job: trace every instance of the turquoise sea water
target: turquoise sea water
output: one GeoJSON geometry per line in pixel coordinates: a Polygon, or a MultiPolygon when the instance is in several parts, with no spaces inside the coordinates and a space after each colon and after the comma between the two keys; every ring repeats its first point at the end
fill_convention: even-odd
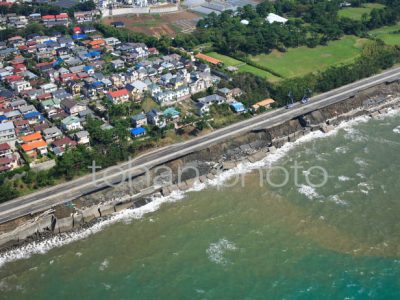
{"type": "Polygon", "coordinates": [[[24,259],[9,261],[10,257],[23,256],[33,249],[43,251],[61,240],[54,240],[4,255],[0,259],[0,299],[324,299],[400,299],[400,115],[392,115],[380,120],[361,121],[356,124],[344,126],[333,134],[321,138],[319,133],[295,146],[288,146],[278,154],[272,167],[283,167],[272,172],[270,178],[275,184],[283,180],[283,169],[288,170],[289,182],[280,188],[260,184],[259,171],[248,172],[243,178],[245,185],[228,180],[229,187],[210,186],[203,190],[172,199],[158,207],[154,204],[164,201],[160,199],[137,213],[127,213],[119,217],[120,221],[106,226],[101,231],[63,246],[54,248],[43,254],[34,254],[24,259]],[[328,180],[325,186],[314,188],[306,181],[305,174],[314,183],[322,180],[322,172],[306,171],[315,165],[327,170],[328,180]],[[296,184],[294,165],[296,161],[300,168],[296,184]]]}

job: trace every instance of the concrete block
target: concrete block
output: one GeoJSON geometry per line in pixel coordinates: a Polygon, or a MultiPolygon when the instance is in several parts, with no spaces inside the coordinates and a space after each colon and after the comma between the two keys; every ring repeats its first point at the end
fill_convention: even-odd
{"type": "Polygon", "coordinates": [[[321,127],[321,131],[325,133],[327,133],[333,130],[335,128],[331,125],[325,125],[321,127]]]}
{"type": "Polygon", "coordinates": [[[211,180],[215,178],[215,175],[211,173],[209,173],[206,175],[207,179],[211,180]]]}
{"type": "Polygon", "coordinates": [[[100,207],[99,210],[100,210],[100,214],[102,217],[110,215],[114,213],[115,212],[114,205],[112,204],[108,204],[110,205],[105,205],[100,207]]]}
{"type": "Polygon", "coordinates": [[[253,163],[257,161],[259,161],[266,157],[266,153],[262,151],[258,151],[260,152],[257,152],[249,157],[248,156],[249,161],[253,163]]]}
{"type": "Polygon", "coordinates": [[[83,214],[79,213],[75,213],[73,216],[73,226],[76,227],[77,227],[81,226],[84,222],[83,214]]]}
{"type": "Polygon", "coordinates": [[[250,144],[246,144],[242,145],[239,147],[241,151],[245,152],[246,151],[250,151],[251,149],[251,148],[250,144]]]}
{"type": "Polygon", "coordinates": [[[32,222],[34,223],[27,224],[22,227],[18,229],[17,228],[18,234],[18,238],[20,241],[24,240],[30,236],[34,235],[37,233],[38,229],[38,223],[36,222],[32,222]]]}
{"type": "Polygon", "coordinates": [[[276,153],[276,149],[277,150],[275,146],[272,146],[268,148],[268,152],[273,153],[271,154],[276,153]]]}
{"type": "Polygon", "coordinates": [[[116,205],[115,204],[115,208],[114,206],[116,212],[119,212],[126,209],[133,207],[133,202],[127,202],[125,203],[120,203],[116,205]]]}
{"type": "Polygon", "coordinates": [[[74,220],[72,216],[56,220],[56,223],[54,231],[56,233],[62,233],[70,230],[73,228],[73,224],[74,220]]]}
{"type": "Polygon", "coordinates": [[[295,133],[291,133],[293,134],[289,134],[288,139],[289,142],[294,142],[296,139],[295,133]]]}
{"type": "Polygon", "coordinates": [[[227,162],[223,162],[223,166],[222,168],[224,171],[232,169],[236,167],[236,163],[233,161],[225,161],[227,162]]]}
{"type": "Polygon", "coordinates": [[[388,110],[389,109],[386,108],[378,110],[379,114],[384,114],[388,112],[388,110]]]}
{"type": "Polygon", "coordinates": [[[194,179],[189,179],[185,181],[187,182],[185,182],[188,188],[188,189],[193,188],[194,185],[196,181],[196,179],[192,178],[194,179]]]}
{"type": "Polygon", "coordinates": [[[8,233],[0,235],[0,247],[5,247],[14,245],[18,243],[19,239],[18,240],[18,235],[13,232],[9,232],[11,233],[8,233]]]}
{"type": "Polygon", "coordinates": [[[370,114],[370,117],[375,118],[379,115],[379,112],[377,111],[373,112],[370,114]]]}
{"type": "Polygon", "coordinates": [[[37,223],[38,231],[38,232],[42,232],[47,230],[51,230],[52,228],[53,215],[47,215],[40,218],[37,223]]]}
{"type": "Polygon", "coordinates": [[[187,184],[185,183],[187,182],[182,182],[178,184],[178,186],[179,190],[184,191],[186,191],[188,188],[187,184]]]}
{"type": "Polygon", "coordinates": [[[162,195],[165,196],[169,196],[171,193],[168,187],[163,187],[161,191],[162,195]]]}
{"type": "Polygon", "coordinates": [[[216,175],[219,173],[217,169],[212,169],[211,172],[211,174],[216,175]]]}
{"type": "Polygon", "coordinates": [[[97,207],[90,207],[92,208],[88,208],[83,211],[82,212],[84,222],[87,223],[91,221],[96,218],[100,217],[100,214],[97,207]]]}
{"type": "Polygon", "coordinates": [[[169,190],[171,193],[179,190],[178,186],[176,185],[171,185],[170,187],[169,185],[169,190]]]}
{"type": "Polygon", "coordinates": [[[202,183],[205,183],[207,181],[207,177],[204,175],[203,175],[199,177],[199,181],[202,183]]]}

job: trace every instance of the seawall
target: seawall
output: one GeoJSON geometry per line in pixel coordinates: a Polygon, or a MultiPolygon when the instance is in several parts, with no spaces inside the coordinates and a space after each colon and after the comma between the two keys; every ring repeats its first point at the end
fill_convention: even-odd
{"type": "Polygon", "coordinates": [[[400,83],[393,83],[389,85],[382,85],[362,92],[353,97],[271,128],[261,128],[233,138],[222,143],[217,143],[203,150],[198,151],[153,168],[148,174],[139,176],[112,188],[108,188],[55,207],[51,210],[11,221],[0,225],[0,248],[7,249],[38,239],[42,239],[52,235],[74,230],[78,230],[84,226],[90,226],[99,219],[106,218],[125,209],[140,207],[151,201],[151,195],[162,195],[167,196],[177,190],[185,191],[194,186],[195,182],[205,182],[214,178],[220,173],[233,168],[242,161],[256,162],[264,158],[269,154],[286,143],[295,141],[311,131],[320,130],[328,132],[337,124],[361,115],[369,115],[373,117],[385,112],[389,107],[398,107],[399,103],[396,98],[400,93],[400,83]]]}

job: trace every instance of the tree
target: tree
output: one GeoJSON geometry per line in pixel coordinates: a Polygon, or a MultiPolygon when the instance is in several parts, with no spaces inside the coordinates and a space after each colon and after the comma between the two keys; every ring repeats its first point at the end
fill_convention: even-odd
{"type": "Polygon", "coordinates": [[[0,187],[0,203],[3,202],[7,201],[11,199],[15,198],[19,196],[19,194],[18,190],[14,189],[11,185],[10,183],[3,183],[0,187]]]}

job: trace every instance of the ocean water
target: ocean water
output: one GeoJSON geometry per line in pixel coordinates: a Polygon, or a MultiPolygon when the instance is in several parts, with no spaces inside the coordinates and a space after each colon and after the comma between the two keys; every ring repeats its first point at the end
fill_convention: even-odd
{"type": "Polygon", "coordinates": [[[362,118],[343,125],[330,134],[314,133],[293,144],[287,144],[274,155],[255,165],[244,165],[222,176],[206,187],[198,185],[195,191],[156,200],[152,203],[135,211],[127,211],[78,234],[69,234],[0,255],[0,299],[7,299],[400,299],[400,115],[393,113],[377,120],[362,118]]]}

